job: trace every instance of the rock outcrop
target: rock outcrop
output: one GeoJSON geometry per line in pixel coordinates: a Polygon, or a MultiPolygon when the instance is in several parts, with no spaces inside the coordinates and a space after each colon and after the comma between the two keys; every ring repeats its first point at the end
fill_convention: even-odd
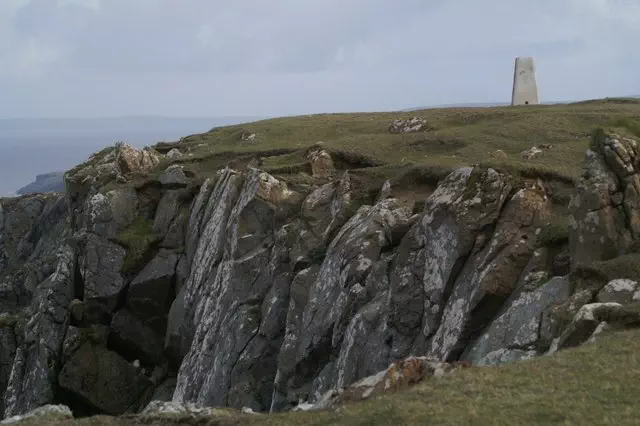
{"type": "Polygon", "coordinates": [[[615,133],[599,131],[594,134],[591,148],[587,152],[583,174],[576,186],[576,190],[570,204],[570,242],[573,268],[579,265],[588,265],[596,261],[611,259],[627,252],[640,235],[640,147],[636,140],[615,133]]]}
{"type": "Polygon", "coordinates": [[[46,404],[66,403],[77,414],[145,412],[149,417],[167,411],[196,416],[205,407],[225,407],[252,412],[327,407],[410,384],[453,368],[456,362],[485,365],[525,359],[580,344],[604,329],[637,325],[638,277],[620,276],[590,286],[580,282],[585,266],[632,251],[636,236],[635,141],[610,134],[596,136],[570,207],[572,218],[569,245],[564,238],[542,238],[542,232],[564,206],[554,205],[545,180],[519,177],[481,166],[459,168],[440,180],[435,191],[417,195],[416,207],[394,197],[390,180],[365,203],[356,173],[338,172],[330,152],[318,146],[307,152],[312,168],[301,185],[248,165],[239,171],[226,167],[202,182],[173,153],[172,160],[151,149],[140,150],[121,144],[94,155],[86,163],[66,173],[66,195],[34,195],[0,201],[0,391],[4,416],[21,415],[46,404]]]}

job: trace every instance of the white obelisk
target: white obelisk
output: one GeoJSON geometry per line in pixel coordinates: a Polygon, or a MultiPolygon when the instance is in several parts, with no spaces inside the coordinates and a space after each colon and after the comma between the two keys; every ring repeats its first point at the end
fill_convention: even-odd
{"type": "Polygon", "coordinates": [[[512,106],[521,105],[539,105],[538,92],[533,58],[529,57],[517,57],[515,61],[514,79],[513,83],[512,102],[512,106]]]}

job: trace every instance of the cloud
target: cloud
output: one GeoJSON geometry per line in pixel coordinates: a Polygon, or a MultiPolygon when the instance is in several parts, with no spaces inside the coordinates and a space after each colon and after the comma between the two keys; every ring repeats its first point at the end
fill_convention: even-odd
{"type": "Polygon", "coordinates": [[[453,102],[506,100],[509,96],[514,56],[535,56],[542,98],[548,100],[591,97],[640,92],[636,69],[640,68],[640,55],[634,54],[640,29],[640,2],[636,0],[484,0],[431,1],[417,0],[271,0],[182,0],[0,0],[0,87],[0,114],[85,114],[156,113],[193,115],[222,114],[274,114],[333,110],[382,109],[453,102]]]}

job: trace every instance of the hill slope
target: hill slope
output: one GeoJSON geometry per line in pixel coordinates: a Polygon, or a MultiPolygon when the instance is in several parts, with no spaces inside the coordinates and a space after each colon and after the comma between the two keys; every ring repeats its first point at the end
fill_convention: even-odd
{"type": "Polygon", "coordinates": [[[181,147],[192,148],[196,157],[188,162],[202,161],[204,170],[221,161],[221,155],[257,153],[265,157],[264,168],[280,171],[282,166],[295,166],[304,162],[303,150],[318,141],[324,142],[327,148],[361,154],[386,166],[370,171],[388,176],[412,166],[452,169],[460,166],[478,163],[502,169],[547,172],[573,180],[580,172],[591,132],[597,126],[630,128],[634,133],[640,133],[640,100],[623,99],[611,99],[573,104],[520,107],[472,108],[446,108],[397,113],[329,114],[271,119],[235,126],[217,128],[210,132],[182,138],[181,147]],[[393,120],[400,118],[408,119],[415,116],[425,120],[433,129],[427,132],[391,134],[388,129],[393,120]],[[552,149],[535,159],[525,160],[519,155],[522,151],[541,144],[552,144],[552,149]],[[269,156],[269,150],[293,150],[288,156],[269,156]],[[255,135],[255,140],[241,141],[242,132],[255,135]],[[507,156],[495,156],[496,150],[502,150],[507,156]]]}

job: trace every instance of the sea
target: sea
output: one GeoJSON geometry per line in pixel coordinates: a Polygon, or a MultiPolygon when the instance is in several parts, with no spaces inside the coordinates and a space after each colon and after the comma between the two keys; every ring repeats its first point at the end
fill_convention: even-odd
{"type": "Polygon", "coordinates": [[[120,140],[139,148],[163,141],[167,142],[179,140],[183,136],[205,132],[215,127],[257,121],[260,117],[172,118],[161,117],[124,117],[118,118],[64,119],[0,119],[0,197],[13,196],[18,189],[34,181],[37,175],[68,170],[86,160],[91,154],[120,140]]]}

